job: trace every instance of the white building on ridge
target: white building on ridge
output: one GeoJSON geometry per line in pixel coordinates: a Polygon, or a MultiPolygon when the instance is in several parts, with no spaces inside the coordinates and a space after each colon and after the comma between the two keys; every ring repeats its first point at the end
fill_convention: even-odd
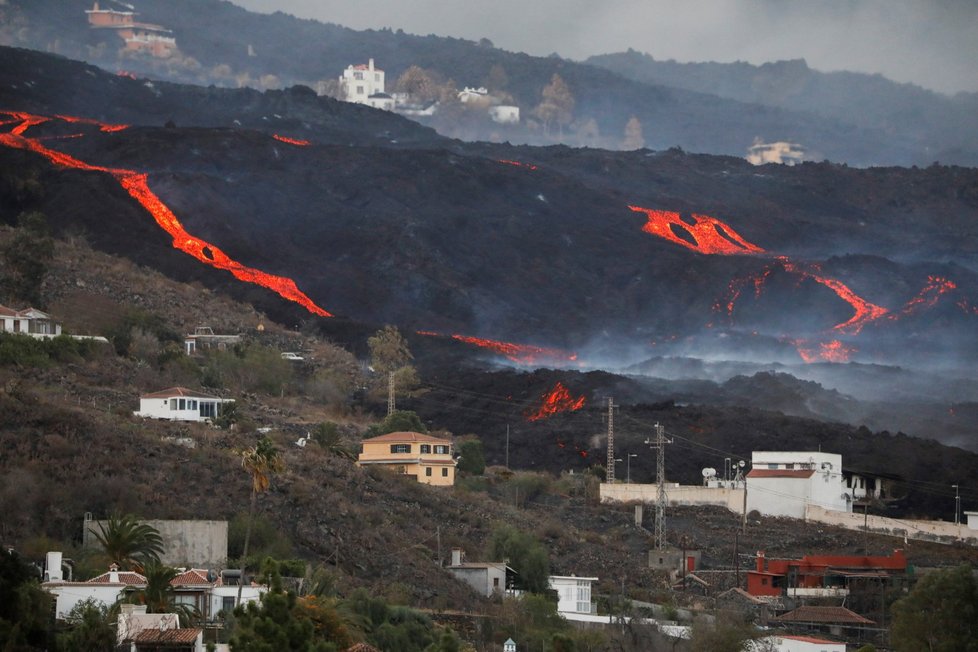
{"type": "Polygon", "coordinates": [[[851,511],[851,490],[847,490],[842,472],[842,457],[838,454],[818,452],[752,452],[752,469],[747,475],[747,510],[756,510],[764,515],[785,516],[804,519],[806,515],[806,505],[816,505],[825,509],[846,512],[851,511]]]}
{"type": "MultiPolygon", "coordinates": [[[[385,91],[385,74],[383,70],[375,67],[374,59],[370,58],[367,64],[350,65],[343,71],[343,75],[339,79],[341,96],[345,101],[373,106],[375,103],[388,100],[393,106],[393,100],[385,91]],[[374,104],[370,101],[372,96],[384,96],[374,98],[374,104]]],[[[374,108],[386,108],[386,106],[377,106],[374,108]]]]}

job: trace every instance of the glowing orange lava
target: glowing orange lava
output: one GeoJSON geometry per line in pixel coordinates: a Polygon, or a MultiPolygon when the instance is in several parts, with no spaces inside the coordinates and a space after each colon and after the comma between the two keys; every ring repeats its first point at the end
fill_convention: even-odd
{"type": "Polygon", "coordinates": [[[644,232],[657,236],[702,254],[715,254],[728,255],[765,253],[763,249],[747,241],[728,225],[713,217],[696,214],[691,215],[695,224],[689,224],[681,218],[680,213],[650,209],[629,205],[630,210],[646,214],[648,221],[642,228],[644,232]],[[692,242],[677,234],[676,230],[681,230],[690,236],[692,242]]]}
{"type": "Polygon", "coordinates": [[[306,146],[310,145],[310,141],[301,139],[297,139],[284,136],[277,134],[273,134],[272,137],[277,140],[285,143],[294,145],[299,146],[306,146]]]}
{"type": "Polygon", "coordinates": [[[561,412],[575,411],[581,409],[585,404],[585,396],[574,398],[569,391],[562,383],[558,381],[552,390],[543,396],[540,407],[535,411],[525,416],[528,421],[535,421],[550,417],[561,412]]]}
{"type": "Polygon", "coordinates": [[[807,363],[823,361],[840,363],[850,361],[851,355],[859,350],[847,345],[838,340],[833,340],[826,342],[814,342],[806,340],[793,340],[792,344],[796,347],[801,358],[807,363]]]}
{"type": "MultiPolygon", "coordinates": [[[[928,284],[913,298],[904,305],[900,312],[900,316],[904,316],[913,314],[925,309],[933,307],[942,296],[957,288],[957,284],[950,280],[939,276],[930,275],[928,278],[928,284]]],[[[898,315],[891,315],[892,318],[896,319],[898,315]]]]}
{"type": "Polygon", "coordinates": [[[503,356],[513,362],[523,365],[532,365],[544,362],[572,362],[577,360],[576,354],[553,348],[540,347],[532,345],[518,344],[457,334],[445,335],[436,332],[419,330],[415,332],[420,335],[434,337],[446,337],[492,351],[503,356]]]}
{"type": "MultiPolygon", "coordinates": [[[[105,167],[92,165],[66,154],[45,147],[36,139],[22,136],[29,127],[45,122],[50,119],[23,113],[5,112],[20,123],[8,133],[0,134],[0,145],[34,152],[45,157],[57,166],[73,169],[101,172],[111,174],[129,194],[153,216],[156,221],[173,239],[174,247],[213,267],[227,271],[240,280],[258,285],[274,291],[284,298],[299,304],[314,314],[325,317],[333,316],[299,290],[292,279],[273,275],[245,266],[229,257],[218,248],[187,233],[173,212],[149,188],[147,174],[127,169],[105,167]]],[[[103,131],[117,131],[120,125],[107,125],[86,119],[58,116],[58,118],[69,122],[98,125],[103,131]]]]}
{"type": "Polygon", "coordinates": [[[841,281],[822,276],[819,267],[813,264],[806,269],[784,257],[777,258],[783,265],[786,271],[797,274],[810,279],[831,289],[837,296],[851,305],[854,311],[853,316],[845,322],[836,325],[832,328],[841,332],[847,332],[858,334],[867,323],[874,321],[887,314],[888,310],[865,300],[860,297],[841,281]]]}
{"type": "Polygon", "coordinates": [[[529,164],[514,160],[499,159],[497,162],[504,164],[520,167],[526,168],[530,170],[537,170],[538,166],[531,164],[529,164]]]}
{"type": "Polygon", "coordinates": [[[53,116],[68,123],[85,124],[98,126],[101,131],[109,133],[121,131],[129,128],[129,125],[123,124],[109,124],[100,122],[92,119],[61,115],[53,116]]]}

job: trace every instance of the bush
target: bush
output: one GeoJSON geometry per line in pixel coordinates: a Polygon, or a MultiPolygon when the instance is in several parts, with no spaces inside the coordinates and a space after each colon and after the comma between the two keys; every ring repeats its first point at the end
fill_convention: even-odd
{"type": "Polygon", "coordinates": [[[47,339],[39,339],[22,334],[0,333],[0,365],[14,365],[28,367],[46,367],[55,362],[64,363],[90,358],[99,344],[90,340],[76,340],[65,335],[47,339]]]}

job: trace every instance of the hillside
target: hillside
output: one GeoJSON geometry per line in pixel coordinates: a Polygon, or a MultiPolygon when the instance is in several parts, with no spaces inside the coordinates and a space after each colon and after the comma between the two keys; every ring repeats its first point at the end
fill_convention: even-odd
{"type": "Polygon", "coordinates": [[[863,128],[878,128],[891,133],[900,133],[913,139],[918,147],[928,149],[934,161],[975,167],[978,163],[974,155],[978,141],[978,93],[961,93],[950,97],[909,84],[896,83],[881,76],[844,72],[823,73],[809,68],[804,60],[779,61],[756,65],[743,62],[729,63],[704,62],[696,63],[656,60],[651,55],[630,51],[590,57],[586,62],[639,82],[710,94],[729,99],[795,111],[805,111],[825,118],[838,120],[863,128]]]}
{"type": "MultiPolygon", "coordinates": [[[[2,365],[0,381],[0,537],[22,550],[43,552],[45,546],[79,540],[82,513],[89,511],[98,516],[123,511],[154,518],[232,519],[246,510],[249,482],[234,453],[254,441],[256,426],[266,427],[286,459],[286,471],[273,479],[272,491],[260,500],[262,518],[280,532],[292,554],[329,568],[341,593],[361,585],[392,599],[435,609],[490,609],[435,564],[440,542],[442,555],[457,545],[477,560],[494,527],[520,521],[547,546],[554,572],[598,575],[602,593],[616,593],[622,580],[631,598],[656,600],[663,585],[643,563],[650,540],[648,531],[631,526],[631,509],[596,506],[594,478],[587,474],[551,476],[495,471],[449,490],[423,486],[380,471],[366,471],[312,443],[300,450],[291,441],[322,419],[339,424],[346,444],[356,442],[373,419],[345,400],[326,405],[292,387],[280,395],[259,390],[242,394],[242,427],[233,432],[194,424],[143,421],[130,416],[140,390],[190,373],[193,364],[184,356],[158,356],[142,344],[119,356],[109,347],[88,358],[31,367],[2,365]]],[[[67,311],[66,328],[76,331],[101,319],[106,328],[115,312],[138,310],[163,332],[182,332],[186,325],[212,319],[229,331],[249,329],[256,316],[250,307],[165,278],[121,259],[94,252],[81,239],[58,244],[45,286],[54,306],[67,311]]],[[[739,544],[747,550],[766,549],[772,555],[801,555],[817,545],[822,551],[890,551],[893,539],[769,519],[753,522],[739,544]]],[[[685,534],[712,568],[731,568],[738,517],[722,511],[685,509],[671,513],[671,540],[685,534]]],[[[680,418],[672,427],[688,432],[718,416],[708,411],[659,406],[627,407],[634,419],[680,418]]],[[[911,562],[922,567],[976,559],[975,550],[915,542],[907,551],[911,562]]],[[[532,449],[516,430],[512,458],[513,469],[540,469],[539,460],[550,458],[550,473],[576,468],[570,459],[532,449]]],[[[256,343],[322,349],[326,344],[265,321],[266,330],[248,335],[256,343]]],[[[486,423],[473,429],[496,456],[499,448],[486,423]]],[[[918,459],[920,473],[928,473],[925,449],[906,456],[918,459]]],[[[781,419],[779,428],[808,427],[796,420],[781,419]]],[[[645,459],[632,470],[636,477],[648,473],[645,459]]],[[[975,465],[974,457],[954,454],[958,462],[975,465]]],[[[472,413],[461,402],[453,412],[472,413]]],[[[445,425],[430,413],[435,429],[445,425]]],[[[332,365],[324,354],[316,364],[332,365]]]]}
{"type": "Polygon", "coordinates": [[[689,151],[742,156],[757,136],[767,141],[783,140],[804,143],[812,160],[828,160],[856,165],[927,165],[935,160],[935,151],[946,155],[938,161],[973,164],[976,149],[970,140],[939,140],[921,134],[918,125],[906,121],[879,126],[852,121],[850,113],[827,117],[806,107],[781,108],[759,101],[744,102],[722,96],[708,88],[692,91],[680,86],[639,82],[601,68],[554,57],[541,58],[499,50],[487,43],[387,30],[361,32],[277,13],[270,15],[253,14],[221,0],[146,0],[137,7],[142,20],[172,29],[181,52],[165,60],[154,60],[119,52],[115,35],[88,29],[84,12],[92,6],[85,0],[11,0],[2,9],[0,44],[27,47],[89,61],[113,72],[120,71],[165,80],[236,87],[279,88],[299,83],[314,87],[336,79],[346,66],[374,58],[386,72],[391,86],[410,66],[419,66],[440,79],[462,86],[495,86],[522,108],[524,126],[510,130],[485,120],[433,121],[443,132],[469,140],[499,140],[537,144],[559,143],[620,148],[626,124],[634,115],[644,127],[644,145],[655,150],[678,146],[689,151]],[[572,119],[556,138],[531,116],[554,73],[563,77],[576,101],[572,119]],[[290,42],[287,52],[278,46],[290,42]]]}

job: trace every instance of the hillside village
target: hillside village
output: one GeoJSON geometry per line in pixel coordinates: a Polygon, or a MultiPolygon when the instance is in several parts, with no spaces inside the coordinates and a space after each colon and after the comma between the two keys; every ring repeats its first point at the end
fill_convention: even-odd
{"type": "MultiPolygon", "coordinates": [[[[11,407],[33,396],[73,419],[98,419],[105,434],[123,428],[163,459],[194,459],[209,468],[218,460],[229,476],[221,483],[239,495],[251,483],[237,462],[263,447],[282,463],[258,497],[260,523],[269,523],[286,503],[316,501],[296,481],[317,465],[360,487],[348,499],[373,502],[378,490],[402,494],[424,512],[450,497],[463,503],[461,529],[436,516],[411,564],[417,577],[392,594],[401,572],[385,565],[371,569],[350,539],[367,535],[375,516],[364,515],[311,547],[292,560],[306,534],[266,531],[248,553],[244,581],[240,573],[242,511],[229,522],[196,498],[180,506],[136,494],[123,501],[78,502],[55,521],[59,530],[15,518],[8,500],[3,526],[8,557],[32,567],[60,622],[70,623],[84,609],[108,610],[112,635],[133,649],[203,649],[235,642],[234,608],[286,589],[305,596],[356,596],[355,587],[371,587],[395,603],[423,607],[430,622],[474,649],[528,649],[532,640],[571,640],[584,649],[602,649],[614,640],[625,649],[696,649],[710,632],[756,639],[756,649],[841,651],[871,642],[884,650],[891,639],[894,603],[927,575],[927,567],[978,558],[978,513],[958,510],[959,523],[894,519],[862,512],[887,500],[889,478],[849,471],[840,455],[820,452],[756,452],[749,464],[704,470],[702,486],[639,482],[630,465],[635,453],[607,450],[606,465],[558,477],[485,464],[478,433],[461,437],[430,429],[412,413],[395,409],[417,391],[402,339],[389,329],[375,332],[370,356],[362,363],[302,332],[288,331],[244,307],[224,302],[220,314],[176,299],[193,292],[88,250],[83,243],[60,242],[42,286],[50,311],[4,308],[4,433],[18,421],[11,407]],[[159,535],[158,562],[112,560],[98,549],[107,531],[139,522],[159,535]],[[486,630],[479,620],[537,595],[552,596],[553,615],[567,625],[517,624],[486,630]],[[83,348],[27,362],[16,350],[100,329],[110,337],[74,339],[83,348]],[[124,286],[138,293],[143,316],[124,333],[107,326],[124,286]],[[260,378],[239,370],[236,382],[206,380],[209,366],[223,358],[255,357],[260,378]],[[315,391],[312,378],[337,378],[336,372],[358,378],[347,390],[315,391]],[[541,519],[539,538],[503,526],[514,518],[541,519]],[[160,568],[170,569],[162,603],[149,597],[160,568]],[[64,395],[39,396],[49,378],[59,376],[64,395]],[[397,358],[391,375],[366,369],[385,369],[381,349],[397,358]],[[213,328],[192,325],[205,314],[222,315],[213,328]],[[363,383],[358,407],[342,394],[363,383]],[[309,591],[327,578],[332,588],[325,594],[309,591]],[[203,364],[203,385],[186,372],[203,364]],[[172,317],[186,319],[184,329],[169,330],[172,317]],[[166,306],[183,307],[170,318],[157,311],[166,306]],[[417,582],[434,574],[441,588],[417,582]],[[589,523],[604,523],[601,535],[589,523]]],[[[583,403],[560,391],[557,399],[539,415],[573,414],[583,403]]],[[[50,459],[52,436],[71,446],[71,436],[48,434],[37,459],[50,459]]],[[[337,517],[336,507],[328,509],[325,524],[337,517]]]]}

